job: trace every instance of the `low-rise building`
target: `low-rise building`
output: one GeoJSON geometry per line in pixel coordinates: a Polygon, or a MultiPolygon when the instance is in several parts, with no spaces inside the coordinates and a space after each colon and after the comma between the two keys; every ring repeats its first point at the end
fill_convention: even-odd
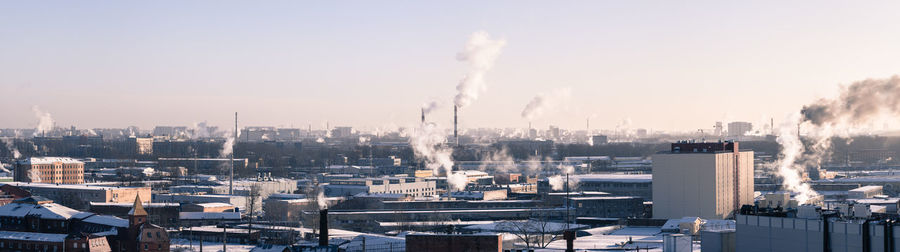
{"type": "Polygon", "coordinates": [[[352,196],[360,193],[379,194],[402,194],[412,197],[420,197],[429,196],[437,194],[435,182],[426,180],[421,178],[407,177],[386,177],[384,178],[359,178],[333,179],[325,187],[325,195],[330,197],[343,196],[352,196]]]}
{"type": "Polygon", "coordinates": [[[148,187],[121,187],[105,186],[52,184],[42,183],[30,183],[15,182],[6,184],[30,191],[32,195],[41,196],[76,209],[87,210],[90,206],[90,202],[103,203],[133,203],[134,198],[138,196],[147,199],[151,198],[151,189],[148,187]]]}

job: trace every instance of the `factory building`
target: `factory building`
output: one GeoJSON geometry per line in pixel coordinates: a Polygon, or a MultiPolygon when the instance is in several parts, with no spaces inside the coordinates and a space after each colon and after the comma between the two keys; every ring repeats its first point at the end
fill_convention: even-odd
{"type": "Polygon", "coordinates": [[[84,184],[84,162],[72,158],[64,157],[32,157],[16,161],[14,177],[14,181],[28,182],[68,184],[84,184]]]}
{"type": "Polygon", "coordinates": [[[748,205],[736,217],[736,246],[738,252],[775,251],[831,251],[835,252],[852,251],[899,251],[900,247],[895,241],[900,228],[894,225],[893,221],[898,215],[873,214],[865,204],[858,204],[853,207],[854,211],[824,211],[815,206],[809,205],[802,206],[796,211],[783,212],[771,209],[754,209],[748,205]]]}
{"type": "Polygon", "coordinates": [[[753,203],[754,190],[753,169],[753,151],[740,151],[737,142],[700,143],[690,142],[680,142],[671,144],[671,150],[653,155],[653,180],[652,185],[653,203],[653,218],[668,219],[695,216],[705,219],[721,219],[728,218],[743,205],[753,203]]]}
{"type": "Polygon", "coordinates": [[[410,197],[420,197],[436,195],[436,181],[429,181],[422,178],[406,177],[386,177],[384,178],[357,178],[335,179],[331,180],[325,187],[325,195],[330,197],[343,196],[352,196],[360,193],[377,194],[401,194],[410,197]]]}

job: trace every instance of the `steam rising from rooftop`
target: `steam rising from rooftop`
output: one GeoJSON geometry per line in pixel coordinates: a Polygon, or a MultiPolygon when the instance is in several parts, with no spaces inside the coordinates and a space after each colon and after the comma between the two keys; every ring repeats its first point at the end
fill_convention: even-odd
{"type": "Polygon", "coordinates": [[[458,84],[456,88],[458,92],[454,99],[454,105],[462,109],[478,99],[480,93],[486,89],[485,74],[492,69],[497,58],[498,58],[506,44],[506,40],[502,39],[492,39],[490,35],[484,31],[478,31],[471,35],[463,50],[457,54],[457,60],[468,63],[470,67],[468,72],[458,84]]]}
{"type": "Polygon", "coordinates": [[[53,130],[54,125],[54,121],[50,113],[43,111],[36,105],[31,108],[33,112],[38,121],[38,123],[35,128],[34,136],[39,136],[43,133],[48,133],[53,130]]]}

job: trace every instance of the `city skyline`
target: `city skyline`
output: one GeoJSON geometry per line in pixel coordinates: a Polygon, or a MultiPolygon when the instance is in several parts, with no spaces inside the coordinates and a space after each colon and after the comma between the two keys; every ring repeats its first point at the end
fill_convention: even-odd
{"type": "MultiPolygon", "coordinates": [[[[118,3],[81,5],[60,3],[15,3],[0,12],[0,92],[7,94],[0,102],[0,128],[33,128],[37,123],[32,106],[51,114],[59,127],[118,128],[130,126],[187,125],[202,122],[229,129],[236,111],[243,126],[274,126],[323,129],[326,124],[368,129],[416,125],[422,105],[436,99],[443,105],[427,119],[450,128],[455,87],[469,66],[455,59],[473,33],[482,31],[507,42],[491,70],[486,73],[486,87],[478,99],[460,111],[460,128],[507,127],[526,128],[530,120],[536,129],[554,125],[570,129],[585,129],[586,119],[591,117],[591,128],[612,130],[630,120],[630,127],[667,131],[687,131],[711,127],[715,121],[749,121],[760,127],[772,118],[777,122],[818,98],[835,96],[842,85],[869,78],[886,78],[898,73],[900,63],[891,61],[900,54],[893,46],[899,39],[900,26],[890,20],[889,8],[846,3],[817,3],[817,12],[808,12],[804,3],[707,4],[702,10],[675,3],[653,2],[518,3],[514,9],[503,3],[412,3],[398,8],[358,2],[349,4],[280,2],[254,6],[227,2],[205,11],[210,5],[118,3]],[[522,110],[537,94],[551,94],[562,87],[572,90],[565,103],[533,120],[523,119],[522,110]]],[[[872,128],[882,129],[896,124],[880,123],[872,128]]]]}

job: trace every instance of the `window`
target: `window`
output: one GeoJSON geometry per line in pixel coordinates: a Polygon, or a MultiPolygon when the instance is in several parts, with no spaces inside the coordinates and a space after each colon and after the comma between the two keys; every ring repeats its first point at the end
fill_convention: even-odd
{"type": "Polygon", "coordinates": [[[146,244],[144,244],[144,250],[148,250],[148,245],[146,244]]]}

